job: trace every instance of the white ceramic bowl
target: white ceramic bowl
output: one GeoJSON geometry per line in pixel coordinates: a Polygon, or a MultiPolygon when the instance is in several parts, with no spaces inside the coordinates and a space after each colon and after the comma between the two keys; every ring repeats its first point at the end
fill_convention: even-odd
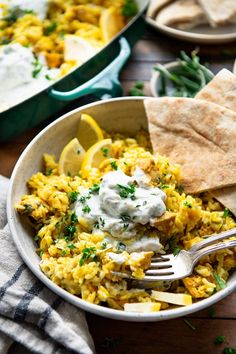
{"type": "Polygon", "coordinates": [[[33,240],[33,232],[30,228],[16,212],[14,209],[14,204],[19,201],[22,195],[27,193],[26,182],[31,175],[41,170],[42,166],[42,157],[43,153],[48,152],[57,156],[65,144],[74,137],[82,111],[92,115],[96,119],[100,126],[108,131],[115,131],[123,133],[135,134],[141,128],[147,129],[147,123],[143,103],[144,98],[121,98],[98,102],[78,108],[56,120],[37,135],[23,152],[16,165],[11,178],[8,200],[7,211],[9,224],[14,241],[20,254],[25,262],[31,270],[47,287],[72,304],[89,312],[106,317],[115,319],[140,322],[165,320],[183,316],[198,311],[211,305],[222,299],[232,292],[236,287],[236,272],[230,277],[226,288],[208,298],[186,307],[181,307],[154,313],[138,313],[126,312],[111,309],[97,305],[91,304],[67,292],[55,284],[42,273],[39,267],[39,258],[35,251],[35,244],[33,240]]]}

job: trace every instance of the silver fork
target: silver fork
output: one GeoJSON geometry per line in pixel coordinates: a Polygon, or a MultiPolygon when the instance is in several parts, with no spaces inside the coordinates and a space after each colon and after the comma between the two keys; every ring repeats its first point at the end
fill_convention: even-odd
{"type": "Polygon", "coordinates": [[[130,275],[126,273],[120,272],[111,272],[114,274],[127,279],[136,281],[141,287],[147,285],[151,285],[151,282],[162,281],[172,281],[183,278],[191,274],[193,270],[194,266],[200,258],[211,253],[221,250],[229,248],[236,247],[236,240],[229,240],[221,242],[216,243],[216,242],[236,235],[236,228],[217,234],[207,236],[206,235],[207,239],[195,244],[192,248],[187,251],[182,249],[176,256],[172,254],[168,254],[163,256],[158,256],[153,258],[149,268],[145,273],[143,280],[138,280],[134,278],[130,275]]]}

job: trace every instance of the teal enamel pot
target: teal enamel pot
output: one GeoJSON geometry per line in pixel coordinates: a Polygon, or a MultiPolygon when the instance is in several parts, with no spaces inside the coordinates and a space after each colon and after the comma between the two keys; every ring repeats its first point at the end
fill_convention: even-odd
{"type": "Polygon", "coordinates": [[[27,130],[38,125],[44,121],[52,120],[74,107],[84,104],[84,100],[80,98],[86,96],[87,103],[89,99],[87,95],[93,95],[100,99],[111,97],[115,97],[122,96],[123,91],[118,78],[121,69],[129,57],[133,46],[142,35],[145,27],[145,22],[143,16],[148,4],[149,0],[136,0],[139,7],[139,12],[110,43],[84,64],[75,69],[61,79],[55,84],[18,104],[0,113],[0,143],[9,140],[27,130]]]}

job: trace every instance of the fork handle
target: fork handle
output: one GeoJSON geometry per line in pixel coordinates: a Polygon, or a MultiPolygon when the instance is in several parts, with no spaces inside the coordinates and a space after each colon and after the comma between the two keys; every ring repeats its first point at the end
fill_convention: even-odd
{"type": "Polygon", "coordinates": [[[191,252],[195,252],[203,248],[206,246],[213,244],[217,241],[221,240],[234,236],[236,236],[236,228],[233,228],[233,229],[222,232],[218,234],[210,235],[204,240],[193,245],[189,251],[191,252]]]}
{"type": "Polygon", "coordinates": [[[190,251],[189,252],[191,256],[192,260],[194,264],[201,258],[204,256],[217,251],[225,249],[230,248],[236,247],[236,240],[229,240],[222,242],[211,245],[204,248],[201,248],[200,250],[192,252],[192,250],[190,251]]]}

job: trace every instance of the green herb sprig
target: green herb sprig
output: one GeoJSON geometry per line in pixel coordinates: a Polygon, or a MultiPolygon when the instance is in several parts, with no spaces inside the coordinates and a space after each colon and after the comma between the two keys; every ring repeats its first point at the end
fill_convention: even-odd
{"type": "Polygon", "coordinates": [[[80,266],[84,265],[85,262],[89,260],[92,261],[97,261],[96,250],[96,248],[94,247],[90,247],[88,248],[84,248],[82,251],[82,255],[80,260],[79,263],[80,266]]]}
{"type": "Polygon", "coordinates": [[[214,75],[208,68],[200,63],[200,59],[197,55],[197,51],[193,51],[189,57],[184,51],[181,51],[178,59],[179,65],[169,71],[166,67],[160,64],[158,64],[153,68],[160,73],[160,81],[161,85],[159,91],[159,96],[191,97],[193,97],[206,85],[213,79],[214,75]],[[169,80],[174,88],[173,92],[167,92],[167,81],[169,80]]]}
{"type": "Polygon", "coordinates": [[[126,17],[130,17],[135,16],[138,12],[138,7],[135,0],[125,0],[124,3],[123,7],[122,8],[122,15],[126,17]]]}

